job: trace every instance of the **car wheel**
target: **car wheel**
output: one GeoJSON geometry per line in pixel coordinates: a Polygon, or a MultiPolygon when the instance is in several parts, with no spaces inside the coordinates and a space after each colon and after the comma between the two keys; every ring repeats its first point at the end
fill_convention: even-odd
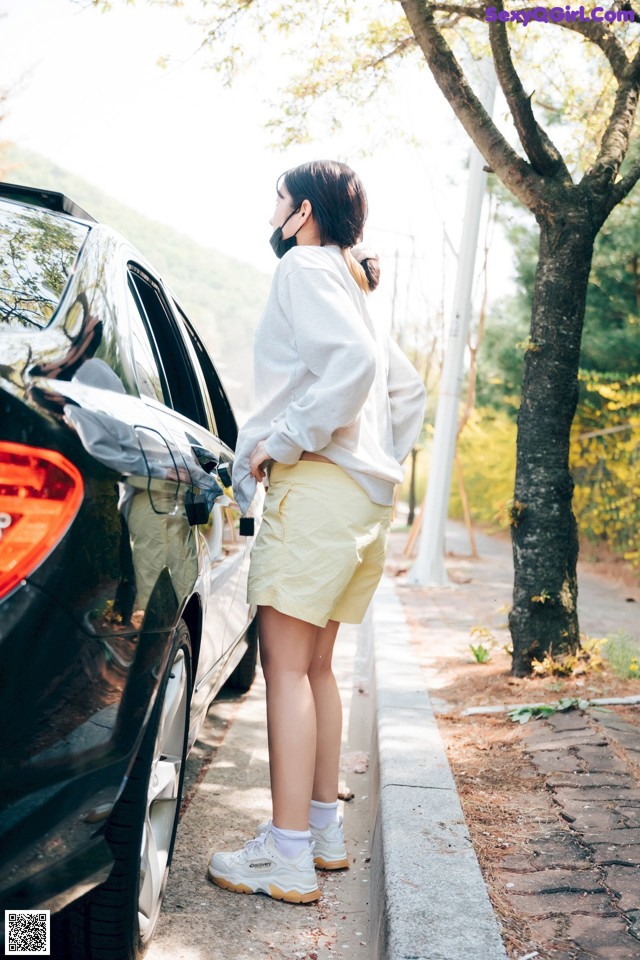
{"type": "Polygon", "coordinates": [[[159,689],[151,720],[125,789],[109,820],[106,836],[117,862],[107,881],[71,906],[67,923],[65,960],[139,960],[151,941],[159,915],[172,857],[179,816],[187,747],[191,688],[191,650],[189,632],[185,623],[180,621],[175,633],[168,666],[159,689]]]}
{"type": "Polygon", "coordinates": [[[248,648],[240,661],[226,682],[225,687],[230,690],[240,693],[247,692],[251,687],[255,678],[256,670],[258,646],[258,639],[257,616],[252,622],[247,631],[248,648]]]}

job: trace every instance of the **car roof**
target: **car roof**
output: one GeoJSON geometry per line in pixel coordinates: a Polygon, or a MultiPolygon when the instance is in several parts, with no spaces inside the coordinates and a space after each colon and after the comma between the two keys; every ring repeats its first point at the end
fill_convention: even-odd
{"type": "Polygon", "coordinates": [[[79,205],[60,192],[46,190],[4,182],[0,182],[0,198],[32,206],[40,207],[53,212],[65,214],[75,218],[93,223],[99,222],[79,205]]]}

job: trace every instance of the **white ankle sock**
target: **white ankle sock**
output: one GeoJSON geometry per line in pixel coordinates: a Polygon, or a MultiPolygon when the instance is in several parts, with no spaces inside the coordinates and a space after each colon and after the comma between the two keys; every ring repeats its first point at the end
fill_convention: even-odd
{"type": "Polygon", "coordinates": [[[298,831],[279,829],[272,824],[271,829],[271,833],[277,849],[282,855],[292,859],[297,857],[304,849],[309,847],[311,836],[310,831],[298,831]]]}
{"type": "Polygon", "coordinates": [[[326,803],[312,800],[309,815],[309,825],[317,829],[322,829],[337,821],[338,817],[338,801],[331,803],[326,803]]]}

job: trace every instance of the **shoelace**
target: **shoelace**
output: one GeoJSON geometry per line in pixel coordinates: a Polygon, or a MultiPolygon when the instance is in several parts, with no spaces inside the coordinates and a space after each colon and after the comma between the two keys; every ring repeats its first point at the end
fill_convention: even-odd
{"type": "Polygon", "coordinates": [[[252,852],[257,852],[257,848],[262,847],[265,845],[268,832],[257,837],[251,839],[245,842],[241,850],[237,851],[234,855],[234,860],[240,860],[244,858],[245,854],[248,854],[252,852]]]}

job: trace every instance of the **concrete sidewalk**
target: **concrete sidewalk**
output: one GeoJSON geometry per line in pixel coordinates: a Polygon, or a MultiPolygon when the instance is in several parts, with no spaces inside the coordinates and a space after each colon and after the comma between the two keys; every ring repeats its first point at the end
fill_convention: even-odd
{"type": "Polygon", "coordinates": [[[456,788],[437,727],[423,673],[410,642],[410,634],[393,582],[385,577],[374,600],[373,647],[374,698],[372,720],[372,794],[372,870],[371,913],[373,956],[382,960],[500,960],[507,957],[465,822],[456,788]]]}
{"type": "Polygon", "coordinates": [[[369,761],[370,727],[368,633],[355,627],[344,627],[333,663],[344,708],[341,787],[353,796],[343,806],[351,869],[318,875],[323,897],[319,902],[297,906],[260,896],[243,896],[217,888],[207,878],[207,864],[213,849],[236,849],[253,834],[259,822],[271,816],[264,681],[260,669],[250,693],[241,698],[215,700],[194,750],[208,759],[189,776],[190,759],[187,770],[188,783],[169,881],[155,937],[144,960],[331,960],[337,958],[373,958],[369,935],[370,898],[369,761]]]}
{"type": "MultiPolygon", "coordinates": [[[[478,623],[505,630],[505,607],[511,603],[512,579],[511,547],[507,539],[477,535],[480,559],[470,560],[464,527],[451,523],[447,525],[447,566],[456,580],[446,587],[412,588],[400,578],[383,580],[374,602],[373,688],[375,696],[373,719],[372,898],[373,956],[385,960],[468,960],[500,960],[507,956],[464,820],[457,793],[435,720],[428,688],[432,689],[438,710],[447,710],[446,691],[441,694],[437,660],[442,657],[467,657],[471,626],[478,623]],[[424,613],[411,635],[398,592],[417,590],[424,613]]],[[[589,635],[601,636],[621,631],[638,640],[637,605],[638,589],[619,588],[583,568],[580,572],[579,610],[581,626],[589,635]]],[[[620,821],[616,843],[638,844],[639,822],[634,818],[620,821]]],[[[594,784],[598,779],[584,759],[568,757],[577,772],[571,783],[594,784]]],[[[603,729],[596,731],[608,756],[620,749],[620,734],[617,727],[602,738],[603,729]]],[[[571,737],[570,751],[577,751],[581,738],[593,737],[586,719],[571,737]]],[[[629,943],[610,957],[640,957],[640,944],[627,937],[629,943]]],[[[619,936],[626,943],[620,917],[608,920],[607,937],[619,936]]],[[[611,909],[626,890],[612,873],[608,885],[612,888],[611,909]]],[[[627,874],[640,862],[626,850],[627,874]]],[[[630,777],[625,802],[637,804],[630,777]]],[[[604,762],[599,756],[591,761],[598,772],[604,762]]],[[[593,793],[584,799],[587,807],[597,796],[593,793]]],[[[529,731],[541,735],[542,724],[529,731]]],[[[633,920],[633,909],[629,906],[627,922],[633,920]]],[[[558,782],[566,787],[566,771],[558,782]]],[[[640,908],[640,894],[631,906],[640,908]]],[[[505,884],[521,893],[515,882],[505,884]]],[[[565,718],[553,721],[561,725],[570,721],[565,718]]],[[[538,878],[545,894],[542,872],[538,878]]]]}

